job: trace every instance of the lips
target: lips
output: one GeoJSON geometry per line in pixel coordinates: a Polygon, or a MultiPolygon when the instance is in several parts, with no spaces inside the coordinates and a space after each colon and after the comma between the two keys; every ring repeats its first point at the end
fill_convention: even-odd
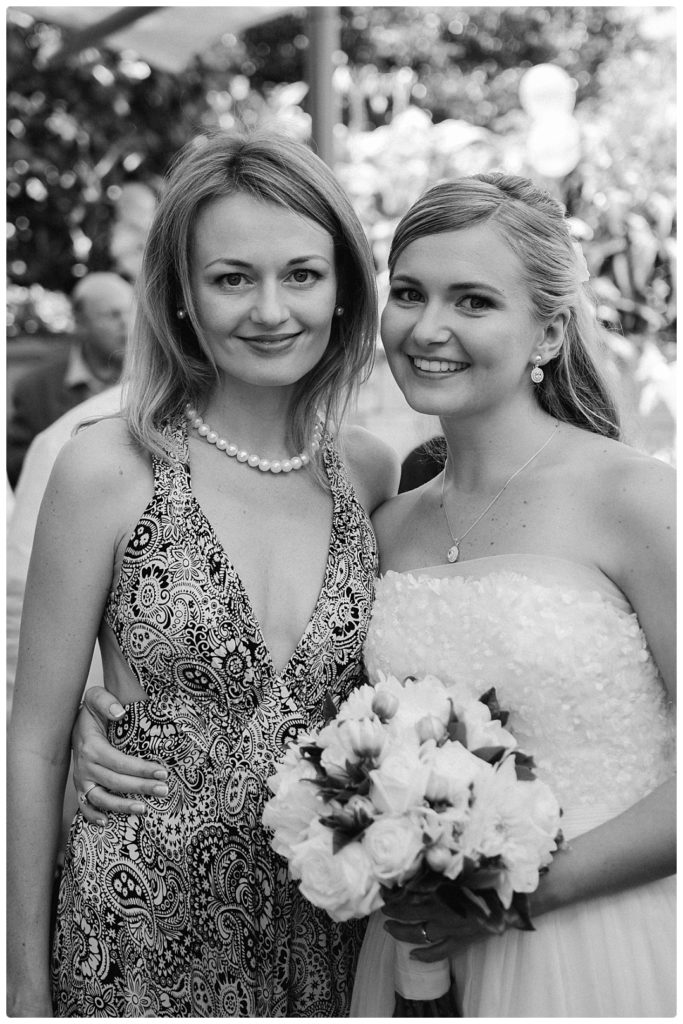
{"type": "Polygon", "coordinates": [[[470,364],[465,362],[456,361],[452,360],[417,357],[410,357],[413,365],[416,369],[425,373],[440,374],[448,374],[460,372],[468,368],[470,364]]]}
{"type": "Polygon", "coordinates": [[[257,344],[270,345],[285,342],[297,337],[300,332],[293,332],[293,333],[251,336],[239,336],[241,340],[250,344],[257,344]]]}

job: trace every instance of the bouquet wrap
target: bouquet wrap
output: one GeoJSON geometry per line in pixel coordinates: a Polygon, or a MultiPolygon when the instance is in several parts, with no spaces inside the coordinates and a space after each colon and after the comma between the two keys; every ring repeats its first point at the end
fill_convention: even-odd
{"type": "Polygon", "coordinates": [[[394,940],[395,947],[394,964],[394,985],[396,992],[406,1000],[415,1001],[427,1001],[439,998],[447,993],[451,985],[450,964],[448,960],[443,960],[427,963],[410,959],[411,950],[421,948],[394,940]]]}

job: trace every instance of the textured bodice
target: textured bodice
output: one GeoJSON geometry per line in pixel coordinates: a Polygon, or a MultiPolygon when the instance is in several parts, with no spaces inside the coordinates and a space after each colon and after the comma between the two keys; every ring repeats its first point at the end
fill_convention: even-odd
{"type": "Polygon", "coordinates": [[[602,818],[621,812],[674,773],[674,724],[672,708],[637,619],[622,593],[599,571],[561,559],[524,555],[490,557],[411,573],[389,572],[376,583],[376,596],[366,647],[366,665],[371,678],[384,671],[400,677],[430,673],[476,697],[494,685],[501,705],[510,711],[509,728],[519,740],[520,748],[534,757],[539,775],[552,785],[565,811],[600,806],[602,818]]]}

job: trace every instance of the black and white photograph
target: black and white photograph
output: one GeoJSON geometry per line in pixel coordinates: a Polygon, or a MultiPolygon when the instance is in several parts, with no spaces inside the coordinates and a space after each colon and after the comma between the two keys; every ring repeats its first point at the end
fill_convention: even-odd
{"type": "Polygon", "coordinates": [[[8,1018],[675,1018],[677,1010],[676,796],[677,12],[675,5],[342,6],[6,6],[6,977],[8,1018]]]}

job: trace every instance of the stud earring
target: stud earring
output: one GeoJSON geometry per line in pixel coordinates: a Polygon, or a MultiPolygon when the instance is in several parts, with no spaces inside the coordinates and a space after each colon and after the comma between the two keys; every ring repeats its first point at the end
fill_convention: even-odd
{"type": "Polygon", "coordinates": [[[338,317],[342,316],[344,312],[344,307],[341,305],[337,305],[334,310],[334,315],[338,317]]]}
{"type": "Polygon", "coordinates": [[[541,383],[544,379],[544,372],[540,365],[541,357],[537,355],[534,359],[534,365],[530,375],[532,382],[537,385],[541,383]]]}
{"type": "Polygon", "coordinates": [[[187,314],[186,310],[179,308],[176,313],[177,319],[182,320],[186,318],[187,314]]]}

